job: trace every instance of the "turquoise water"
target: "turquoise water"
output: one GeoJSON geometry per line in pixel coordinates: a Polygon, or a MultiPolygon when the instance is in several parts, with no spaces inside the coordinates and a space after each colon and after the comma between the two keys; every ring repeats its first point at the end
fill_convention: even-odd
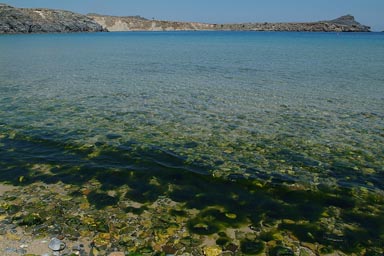
{"type": "MultiPolygon", "coordinates": [[[[376,225],[384,226],[383,207],[379,206],[384,194],[384,33],[335,34],[331,33],[182,32],[136,32],[126,33],[25,35],[0,36],[0,180],[16,184],[22,175],[30,184],[39,179],[51,184],[60,180],[66,183],[80,184],[92,178],[98,179],[108,189],[128,184],[134,192],[131,200],[152,201],[163,194],[176,200],[189,202],[191,208],[202,208],[215,204],[231,205],[233,200],[217,193],[218,189],[244,190],[247,208],[238,208],[238,215],[249,219],[249,211],[255,212],[255,206],[260,216],[271,213],[269,217],[277,219],[285,217],[274,216],[268,206],[248,205],[254,194],[253,185],[284,206],[296,205],[299,215],[314,222],[319,221],[318,214],[328,207],[348,208],[348,214],[339,216],[344,222],[357,222],[366,232],[363,238],[347,238],[352,240],[369,239],[382,242],[383,231],[372,234],[369,230],[376,225]],[[336,203],[321,199],[312,210],[304,207],[313,199],[311,192],[342,200],[336,203]],[[364,210],[358,208],[368,202],[373,204],[376,214],[368,224],[362,221],[364,210]],[[283,195],[293,187],[297,191],[310,191],[307,198],[302,194],[297,195],[299,203],[283,195]],[[143,185],[152,177],[158,177],[162,189],[143,185]],[[178,193],[167,190],[166,184],[180,185],[178,193]],[[208,193],[205,200],[193,198],[202,191],[208,193]],[[38,171],[41,166],[50,169],[50,174],[38,171]],[[138,180],[132,182],[132,170],[138,180]],[[136,195],[149,195],[139,200],[136,195]],[[373,203],[371,195],[378,197],[373,203]]],[[[293,227],[280,227],[295,232],[293,227]]]]}

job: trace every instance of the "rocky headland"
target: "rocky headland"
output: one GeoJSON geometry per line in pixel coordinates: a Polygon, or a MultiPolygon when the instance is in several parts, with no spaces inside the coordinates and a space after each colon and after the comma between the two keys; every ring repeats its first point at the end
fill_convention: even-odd
{"type": "Polygon", "coordinates": [[[237,30],[260,31],[277,31],[318,32],[370,32],[370,27],[358,23],[352,15],[346,15],[336,19],[327,21],[310,22],[282,23],[270,23],[266,22],[262,23],[250,23],[232,24],[228,24],[216,25],[217,29],[228,30],[237,30]]]}
{"type": "Polygon", "coordinates": [[[151,20],[138,16],[129,16],[125,17],[91,14],[87,15],[109,31],[179,31],[202,30],[243,31],[291,31],[328,32],[370,32],[370,27],[358,23],[352,15],[346,15],[336,19],[328,21],[311,22],[301,23],[269,23],[265,22],[261,23],[247,23],[225,24],[213,24],[194,22],[181,22],[169,21],[151,20]]]}
{"type": "Polygon", "coordinates": [[[15,33],[51,33],[74,32],[96,32],[105,31],[105,29],[99,24],[87,16],[68,11],[61,10],[43,9],[15,8],[11,6],[3,4],[0,4],[0,33],[10,34],[15,33]]]}
{"type": "Polygon", "coordinates": [[[326,32],[369,32],[371,27],[363,25],[356,21],[352,15],[347,15],[333,20],[313,22],[279,23],[271,23],[267,22],[259,23],[214,24],[195,22],[187,22],[152,20],[137,16],[113,16],[94,14],[83,15],[68,11],[47,9],[15,8],[4,4],[0,4],[0,33],[44,33],[77,32],[125,31],[183,31],[206,30],[233,31],[297,31],[326,32]]]}

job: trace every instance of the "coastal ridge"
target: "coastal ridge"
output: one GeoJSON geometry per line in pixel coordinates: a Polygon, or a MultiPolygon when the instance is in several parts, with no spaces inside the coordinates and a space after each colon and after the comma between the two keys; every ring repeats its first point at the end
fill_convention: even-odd
{"type": "Polygon", "coordinates": [[[135,31],[284,31],[307,32],[370,32],[370,27],[363,25],[356,21],[352,15],[346,15],[333,20],[313,22],[302,22],[272,23],[268,22],[256,23],[245,23],[215,24],[196,22],[165,21],[152,19],[148,19],[138,16],[114,16],[95,14],[91,14],[85,15],[63,10],[57,10],[42,8],[17,8],[4,4],[0,4],[0,34],[29,33],[54,33],[77,32],[135,31]]]}

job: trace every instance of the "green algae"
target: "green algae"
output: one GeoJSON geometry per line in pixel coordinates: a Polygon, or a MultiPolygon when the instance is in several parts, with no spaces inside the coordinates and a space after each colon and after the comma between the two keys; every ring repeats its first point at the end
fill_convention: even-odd
{"type": "Polygon", "coordinates": [[[266,230],[265,232],[261,232],[259,236],[259,239],[263,241],[268,242],[274,240],[274,232],[269,231],[267,232],[266,230]]]}
{"type": "Polygon", "coordinates": [[[230,240],[228,237],[221,237],[216,240],[216,244],[223,247],[228,244],[229,244],[230,240]]]}
{"type": "Polygon", "coordinates": [[[31,226],[42,224],[45,221],[37,214],[30,213],[25,216],[22,217],[22,222],[21,220],[20,225],[31,226]]]}
{"type": "Polygon", "coordinates": [[[125,212],[130,212],[134,214],[141,214],[148,208],[144,206],[142,207],[132,207],[130,206],[125,208],[125,212]]]}
{"type": "Polygon", "coordinates": [[[365,256],[382,256],[382,252],[377,251],[379,250],[374,250],[368,249],[365,254],[365,256]]]}
{"type": "Polygon", "coordinates": [[[193,219],[194,220],[190,220],[188,224],[188,227],[190,231],[196,234],[203,235],[210,235],[216,233],[220,231],[220,226],[217,224],[211,221],[207,220],[193,219]]]}
{"type": "Polygon", "coordinates": [[[324,242],[324,237],[325,233],[323,229],[321,229],[318,225],[314,223],[298,224],[283,223],[279,225],[279,228],[288,230],[292,232],[297,237],[302,241],[309,242],[324,242]]]}
{"type": "Polygon", "coordinates": [[[295,256],[294,252],[290,249],[282,246],[277,246],[273,248],[272,248],[269,253],[270,256],[295,256]]]}
{"type": "Polygon", "coordinates": [[[188,215],[186,211],[182,210],[171,209],[170,211],[169,211],[171,215],[183,217],[187,217],[187,215],[188,215]]]}
{"type": "Polygon", "coordinates": [[[321,247],[319,251],[321,252],[319,253],[325,254],[329,254],[334,252],[334,249],[330,246],[323,246],[325,247],[321,247]]]}
{"type": "Polygon", "coordinates": [[[105,207],[114,205],[118,202],[118,198],[110,196],[109,195],[105,193],[100,193],[96,192],[92,191],[94,192],[89,193],[87,197],[89,202],[94,205],[98,209],[106,208],[105,207]]]}
{"type": "MultiPolygon", "coordinates": [[[[340,186],[320,184],[315,187],[310,187],[291,181],[283,181],[272,172],[267,180],[261,170],[249,168],[246,173],[232,173],[227,176],[210,175],[206,170],[214,169],[213,166],[205,166],[200,162],[191,162],[186,158],[168,150],[150,146],[140,147],[136,144],[127,143],[125,151],[119,151],[109,146],[99,144],[100,150],[88,161],[88,155],[93,151],[88,148],[79,148],[66,144],[64,151],[60,151],[60,146],[54,150],[63,156],[50,164],[49,172],[36,171],[36,167],[28,167],[26,171],[15,171],[27,178],[21,185],[17,178],[8,179],[7,173],[1,175],[1,179],[19,185],[26,186],[40,180],[50,183],[60,182],[81,186],[90,180],[97,180],[100,185],[94,188],[86,197],[89,203],[97,209],[101,210],[109,206],[116,207],[120,201],[128,200],[144,204],[150,204],[163,197],[167,197],[176,202],[183,204],[184,210],[168,210],[169,215],[187,218],[188,232],[202,235],[212,235],[229,228],[237,228],[248,224],[255,230],[262,230],[266,227],[292,232],[299,240],[311,243],[318,242],[328,248],[349,252],[358,252],[367,247],[381,247],[383,232],[371,232],[377,227],[382,227],[383,221],[379,214],[383,212],[382,204],[383,198],[378,194],[367,190],[358,190],[340,186]],[[356,229],[339,228],[341,233],[333,236],[324,221],[328,218],[335,218],[334,222],[356,225],[356,229]],[[62,163],[69,157],[85,163],[75,167],[62,163]],[[196,216],[189,216],[188,209],[195,209],[199,211],[196,216]],[[112,157],[113,161],[109,162],[109,167],[101,167],[105,160],[112,157]],[[107,193],[111,190],[120,190],[114,197],[107,193]],[[290,219],[293,223],[280,223],[282,219],[290,219]],[[362,213],[363,211],[375,213],[370,215],[362,213]],[[121,169],[120,164],[128,167],[121,169]]],[[[286,164],[291,165],[290,172],[296,172],[295,167],[318,172],[324,167],[316,166],[314,161],[304,159],[310,156],[296,154],[286,150],[280,151],[273,156],[283,160],[282,164],[270,163],[268,168],[283,168],[286,164]],[[300,160],[305,163],[300,165],[300,160]]],[[[40,212],[40,216],[65,216],[64,209],[69,207],[63,196],[62,207],[40,212]]],[[[135,214],[143,214],[146,208],[138,208],[127,206],[124,211],[135,214]]],[[[275,240],[275,236],[267,231],[260,235],[259,239],[267,242],[275,240]]],[[[274,149],[264,146],[272,141],[258,143],[258,150],[273,151],[274,149]]],[[[3,208],[10,214],[18,212],[20,208],[9,205],[3,208]]],[[[94,231],[108,232],[106,221],[94,231]]],[[[224,237],[216,240],[223,247],[231,242],[224,237]]],[[[73,190],[70,195],[74,197],[82,196],[80,190],[73,190]]],[[[33,207],[44,208],[47,204],[35,202],[33,207]]],[[[224,166],[226,161],[215,160],[217,165],[224,166]]],[[[191,144],[188,148],[198,149],[198,144],[191,144]]],[[[80,226],[77,222],[72,223],[68,222],[68,226],[80,226]]],[[[335,165],[331,168],[351,168],[335,165]]],[[[228,144],[226,155],[231,155],[228,144]]],[[[37,226],[37,223],[29,222],[30,226],[37,226]]],[[[247,150],[253,148],[249,144],[247,150]]],[[[29,162],[27,166],[35,166],[29,162]]],[[[237,147],[231,144],[232,149],[237,147]]],[[[51,145],[45,150],[50,150],[51,145]]],[[[40,142],[36,140],[32,144],[40,142]]]]}
{"type": "Polygon", "coordinates": [[[256,255],[261,254],[264,250],[265,246],[263,242],[260,241],[244,240],[242,242],[241,240],[240,246],[241,252],[245,255],[256,255]]]}
{"type": "Polygon", "coordinates": [[[12,204],[8,205],[5,205],[5,211],[10,214],[14,214],[20,211],[21,210],[21,206],[12,204]]]}

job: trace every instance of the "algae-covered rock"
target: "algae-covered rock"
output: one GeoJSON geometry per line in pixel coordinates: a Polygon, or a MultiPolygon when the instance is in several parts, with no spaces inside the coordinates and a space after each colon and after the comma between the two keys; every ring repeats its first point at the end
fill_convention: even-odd
{"type": "Polygon", "coordinates": [[[21,225],[30,226],[34,225],[38,225],[42,223],[43,223],[43,219],[37,214],[33,213],[29,213],[31,214],[25,215],[23,218],[22,216],[22,220],[20,224],[21,225]]]}
{"type": "Polygon", "coordinates": [[[205,247],[204,250],[204,254],[207,256],[216,256],[221,255],[222,251],[222,249],[220,247],[216,246],[211,246],[209,247],[205,247]]]}
{"type": "Polygon", "coordinates": [[[293,256],[295,255],[293,251],[289,248],[281,246],[277,246],[273,248],[272,248],[269,253],[269,256],[293,256]]]}
{"type": "Polygon", "coordinates": [[[236,219],[237,217],[238,216],[234,213],[225,213],[225,216],[230,219],[236,219]]]}
{"type": "Polygon", "coordinates": [[[109,245],[109,244],[111,240],[111,235],[108,233],[99,233],[94,239],[93,241],[96,247],[101,247],[109,245]]]}
{"type": "Polygon", "coordinates": [[[246,255],[257,255],[263,252],[265,247],[264,243],[261,241],[254,241],[246,239],[242,241],[241,240],[240,248],[242,253],[243,253],[246,255]]]}

